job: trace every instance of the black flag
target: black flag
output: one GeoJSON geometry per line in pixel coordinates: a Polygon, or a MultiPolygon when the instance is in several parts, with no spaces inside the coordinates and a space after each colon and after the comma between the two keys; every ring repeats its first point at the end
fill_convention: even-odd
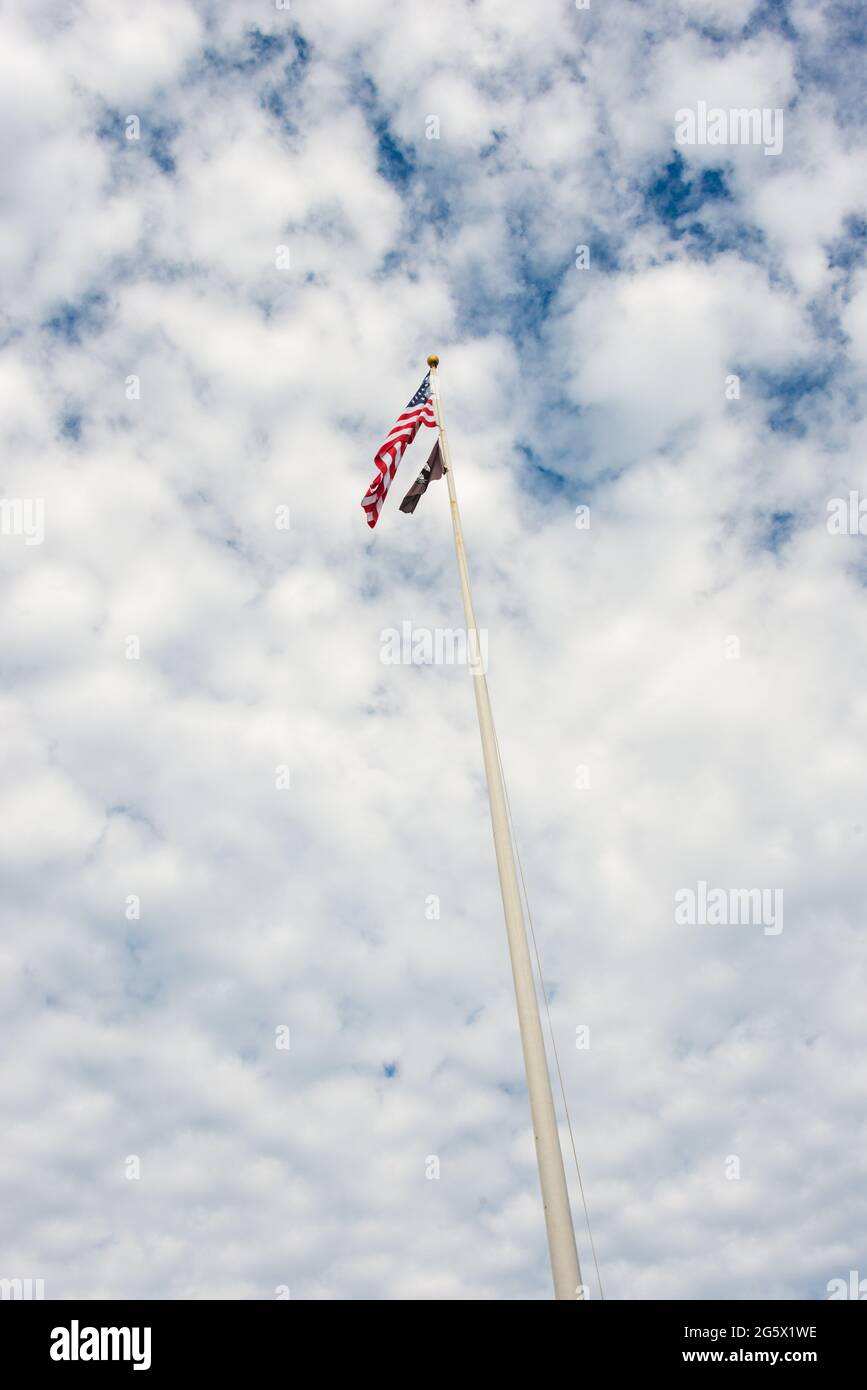
{"type": "Polygon", "coordinates": [[[436,442],[426,464],[400,504],[400,511],[410,514],[414,512],[420,498],[426,490],[430,481],[440,479],[443,474],[443,468],[439,442],[436,442]]]}

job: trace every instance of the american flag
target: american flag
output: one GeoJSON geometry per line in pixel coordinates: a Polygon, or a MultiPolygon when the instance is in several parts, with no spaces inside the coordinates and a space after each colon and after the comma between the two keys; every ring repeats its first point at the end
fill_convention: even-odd
{"type": "Polygon", "coordinates": [[[435,429],[437,424],[432,398],[430,375],[428,371],[417,391],[399,417],[375,457],[378,472],[362,500],[361,506],[366,510],[368,527],[373,528],[376,524],[391,482],[394,477],[404,452],[414,439],[421,424],[435,429]]]}

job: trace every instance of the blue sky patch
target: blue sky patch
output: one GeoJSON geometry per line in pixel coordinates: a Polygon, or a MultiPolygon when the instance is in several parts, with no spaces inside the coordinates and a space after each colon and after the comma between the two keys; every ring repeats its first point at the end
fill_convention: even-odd
{"type": "MultiPolygon", "coordinates": [[[[721,168],[704,169],[692,176],[688,175],[686,162],[680,152],[674,152],[662,171],[654,177],[647,189],[647,201],[654,214],[665,224],[675,239],[681,237],[687,229],[679,224],[684,217],[693,216],[708,202],[731,201],[731,194],[726,181],[725,171],[721,168]]],[[[693,233],[701,224],[697,222],[692,224],[693,233]]]]}
{"type": "Polygon", "coordinates": [[[108,317],[109,307],[107,295],[99,290],[87,294],[77,302],[63,302],[42,326],[47,332],[71,345],[79,345],[84,337],[96,335],[104,330],[108,317]]]}

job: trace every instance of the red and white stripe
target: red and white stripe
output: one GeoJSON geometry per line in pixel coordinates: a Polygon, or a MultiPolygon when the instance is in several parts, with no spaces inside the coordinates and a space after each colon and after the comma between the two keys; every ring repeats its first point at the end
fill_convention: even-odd
{"type": "Polygon", "coordinates": [[[370,528],[375,526],[390,486],[404,453],[415,437],[421,425],[437,428],[433,399],[429,399],[420,405],[404,410],[375,456],[375,463],[379,471],[367,491],[361,503],[367,514],[367,523],[370,528]]]}

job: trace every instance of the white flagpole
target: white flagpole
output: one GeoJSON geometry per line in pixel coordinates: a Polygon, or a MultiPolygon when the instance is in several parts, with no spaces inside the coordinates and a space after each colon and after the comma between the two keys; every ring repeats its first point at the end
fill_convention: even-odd
{"type": "Polygon", "coordinates": [[[452,464],[439,395],[438,356],[430,355],[427,360],[431,370],[431,386],[448,489],[473,680],[491,814],[494,842],[509,946],[553,1278],[555,1299],[574,1300],[583,1296],[576,1245],[531,962],[526,933],[489,694],[482,665],[452,464]]]}

